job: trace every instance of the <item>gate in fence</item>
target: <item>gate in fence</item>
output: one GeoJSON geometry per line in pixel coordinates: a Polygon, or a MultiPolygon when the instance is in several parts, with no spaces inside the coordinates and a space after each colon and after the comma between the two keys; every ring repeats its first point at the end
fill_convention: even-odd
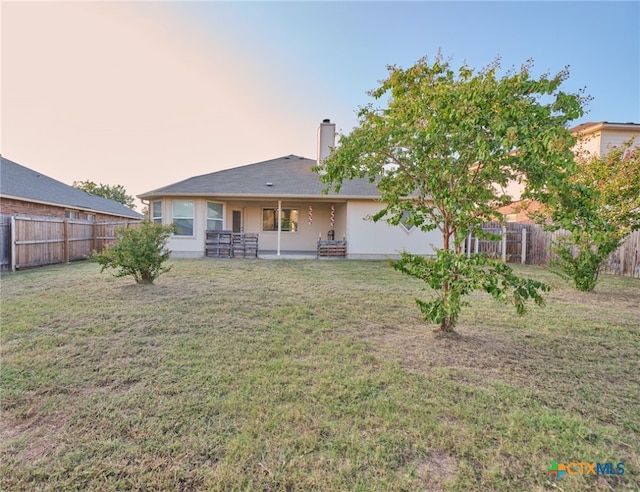
{"type": "Polygon", "coordinates": [[[518,263],[527,264],[527,256],[530,249],[531,224],[509,223],[504,224],[496,223],[486,223],[482,225],[483,233],[499,237],[499,240],[469,235],[465,243],[465,253],[469,256],[473,253],[480,253],[493,258],[500,259],[505,262],[518,263]]]}

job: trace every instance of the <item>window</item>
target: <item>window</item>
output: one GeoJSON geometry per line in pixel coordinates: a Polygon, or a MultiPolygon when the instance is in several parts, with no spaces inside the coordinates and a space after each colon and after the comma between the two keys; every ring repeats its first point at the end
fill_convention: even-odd
{"type": "MultiPolygon", "coordinates": [[[[287,209],[283,208],[281,211],[281,231],[286,232],[298,232],[298,225],[299,209],[287,209]]],[[[278,231],[278,217],[277,219],[278,209],[269,208],[267,209],[263,209],[263,231],[278,231]]]]}
{"type": "Polygon", "coordinates": [[[79,219],[79,213],[78,211],[66,210],[65,213],[65,218],[70,219],[79,219]]]}
{"type": "Polygon", "coordinates": [[[95,221],[96,216],[94,215],[96,214],[88,213],[86,215],[86,220],[91,221],[95,221]]]}
{"type": "Polygon", "coordinates": [[[175,200],[173,202],[173,221],[177,228],[176,235],[187,236],[194,236],[194,205],[193,201],[175,200]]]}
{"type": "Polygon", "coordinates": [[[151,207],[152,211],[151,212],[151,219],[153,223],[157,223],[161,224],[162,222],[162,202],[160,201],[153,201],[151,207]]]}
{"type": "Polygon", "coordinates": [[[410,219],[411,215],[409,211],[404,211],[403,214],[402,218],[400,221],[400,225],[404,228],[406,232],[409,232],[416,226],[410,223],[410,219]]]}
{"type": "Polygon", "coordinates": [[[517,214],[513,213],[511,214],[507,214],[503,217],[505,217],[505,222],[516,222],[517,220],[517,214]]]}
{"type": "Polygon", "coordinates": [[[223,230],[223,208],[222,204],[207,202],[207,230],[223,230]]]}

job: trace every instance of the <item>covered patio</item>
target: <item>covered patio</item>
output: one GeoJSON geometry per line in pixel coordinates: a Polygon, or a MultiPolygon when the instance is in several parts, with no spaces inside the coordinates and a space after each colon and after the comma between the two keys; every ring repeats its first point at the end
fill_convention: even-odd
{"type": "Polygon", "coordinates": [[[267,249],[259,250],[259,233],[251,233],[234,232],[230,230],[206,230],[205,235],[205,256],[216,258],[250,258],[273,259],[309,259],[332,258],[346,258],[347,252],[347,245],[346,240],[324,240],[318,239],[316,250],[284,250],[280,249],[274,250],[267,249]]]}

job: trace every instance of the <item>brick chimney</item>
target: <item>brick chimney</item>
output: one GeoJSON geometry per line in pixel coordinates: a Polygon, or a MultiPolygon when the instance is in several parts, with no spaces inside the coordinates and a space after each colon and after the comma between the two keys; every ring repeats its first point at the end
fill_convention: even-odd
{"type": "Polygon", "coordinates": [[[331,150],[335,145],[335,123],[331,123],[329,119],[324,119],[318,128],[317,137],[317,165],[322,166],[324,159],[330,154],[331,150]]]}

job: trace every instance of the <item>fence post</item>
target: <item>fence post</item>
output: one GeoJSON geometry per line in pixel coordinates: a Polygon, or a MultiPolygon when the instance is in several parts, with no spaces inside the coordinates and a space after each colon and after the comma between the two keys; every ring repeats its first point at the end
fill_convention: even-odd
{"type": "Polygon", "coordinates": [[[474,252],[476,254],[480,253],[479,252],[479,238],[477,237],[475,237],[474,252]]]}
{"type": "Polygon", "coordinates": [[[624,276],[625,272],[625,249],[624,245],[620,245],[620,254],[619,258],[620,264],[620,270],[619,274],[624,276]]]}
{"type": "Polygon", "coordinates": [[[92,249],[93,251],[97,251],[97,223],[94,221],[92,224],[92,249]]]}
{"type": "Polygon", "coordinates": [[[502,261],[506,263],[507,257],[506,259],[507,239],[507,234],[506,225],[502,225],[501,249],[501,251],[502,261]]]}
{"type": "Polygon", "coordinates": [[[16,267],[16,223],[15,216],[12,215],[10,221],[10,238],[11,244],[10,251],[11,261],[10,259],[11,267],[11,271],[15,273],[16,267]]]}
{"type": "Polygon", "coordinates": [[[64,257],[63,259],[64,263],[69,263],[69,259],[70,255],[69,247],[70,243],[69,238],[69,219],[65,218],[63,223],[64,245],[63,247],[64,249],[63,253],[64,257]]]}
{"type": "Polygon", "coordinates": [[[521,263],[524,264],[526,263],[526,258],[527,250],[526,252],[527,240],[527,229],[523,226],[521,230],[521,237],[522,241],[521,250],[521,263]]]}
{"type": "Polygon", "coordinates": [[[469,233],[466,243],[467,249],[466,247],[467,253],[467,258],[470,258],[471,254],[471,247],[472,239],[472,235],[473,234],[469,233]]]}

